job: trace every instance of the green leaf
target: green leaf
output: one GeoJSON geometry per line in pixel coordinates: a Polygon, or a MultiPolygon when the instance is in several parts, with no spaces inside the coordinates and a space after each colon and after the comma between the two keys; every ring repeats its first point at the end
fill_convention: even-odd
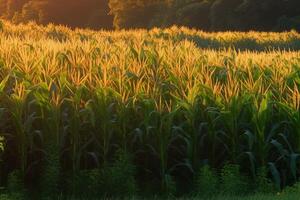
{"type": "Polygon", "coordinates": [[[251,171],[252,174],[254,178],[255,176],[255,154],[254,156],[253,152],[245,152],[246,156],[247,155],[251,165],[251,169],[250,167],[251,171]]]}
{"type": "Polygon", "coordinates": [[[290,155],[290,166],[291,172],[295,181],[297,180],[297,162],[300,156],[299,154],[293,153],[290,155]]]}
{"type": "Polygon", "coordinates": [[[281,186],[281,181],[280,174],[277,168],[273,162],[269,162],[268,164],[272,175],[273,179],[278,190],[280,190],[281,186]]]}
{"type": "Polygon", "coordinates": [[[248,145],[249,150],[252,150],[254,144],[254,140],[255,138],[252,132],[248,131],[247,131],[243,134],[247,137],[248,145]]]}
{"type": "Polygon", "coordinates": [[[276,140],[272,140],[271,143],[272,144],[274,145],[280,154],[282,158],[283,156],[283,158],[287,156],[288,156],[288,151],[285,149],[284,149],[283,145],[276,140]]]}

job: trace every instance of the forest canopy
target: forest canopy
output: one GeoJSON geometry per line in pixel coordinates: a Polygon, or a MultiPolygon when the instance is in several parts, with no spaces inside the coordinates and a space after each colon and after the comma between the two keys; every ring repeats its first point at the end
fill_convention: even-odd
{"type": "Polygon", "coordinates": [[[166,27],[174,25],[185,26],[210,31],[240,30],[241,31],[253,30],[264,31],[281,31],[293,29],[300,30],[300,0],[62,0],[0,0],[0,14],[1,18],[13,21],[15,23],[25,23],[30,21],[34,21],[40,24],[45,24],[52,23],[66,25],[70,27],[77,27],[97,29],[110,29],[114,28],[118,29],[141,28],[166,27]]]}

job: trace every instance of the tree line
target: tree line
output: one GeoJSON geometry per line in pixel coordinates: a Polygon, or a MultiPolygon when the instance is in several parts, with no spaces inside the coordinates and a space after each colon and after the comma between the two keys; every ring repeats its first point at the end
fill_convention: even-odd
{"type": "Polygon", "coordinates": [[[42,24],[46,24],[51,23],[67,25],[71,27],[86,27],[96,29],[110,29],[114,28],[118,29],[164,27],[175,25],[191,27],[209,31],[239,30],[244,31],[250,30],[269,31],[280,31],[293,29],[300,30],[300,0],[62,0],[0,0],[0,14],[2,18],[9,19],[16,23],[32,21],[42,24]]]}
{"type": "Polygon", "coordinates": [[[87,27],[96,29],[103,28],[112,28],[112,22],[113,16],[107,14],[109,13],[108,0],[0,0],[0,14],[2,18],[10,20],[16,23],[34,21],[40,24],[46,24],[50,23],[66,25],[72,27],[87,27]]]}

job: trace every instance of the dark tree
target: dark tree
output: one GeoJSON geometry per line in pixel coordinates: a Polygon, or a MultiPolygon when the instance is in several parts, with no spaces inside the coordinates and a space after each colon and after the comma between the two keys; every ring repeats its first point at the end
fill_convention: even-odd
{"type": "Polygon", "coordinates": [[[151,1],[147,0],[110,0],[109,2],[109,6],[111,10],[111,15],[112,13],[114,15],[114,19],[113,23],[114,27],[118,29],[125,28],[148,28],[152,22],[153,18],[154,20],[157,14],[158,14],[161,7],[165,2],[164,0],[155,0],[151,1]]]}
{"type": "Polygon", "coordinates": [[[108,0],[40,0],[0,0],[1,5],[0,9],[2,17],[9,19],[17,23],[23,22],[34,21],[38,23],[45,24],[52,23],[66,25],[72,27],[77,27],[102,28],[112,28],[112,17],[109,13],[108,0]]]}
{"type": "Polygon", "coordinates": [[[176,12],[177,24],[195,28],[197,28],[205,30],[209,30],[210,26],[210,21],[209,16],[210,12],[210,8],[212,4],[212,1],[205,0],[203,1],[199,0],[201,1],[194,1],[186,3],[186,4],[179,7],[176,12]]]}
{"type": "Polygon", "coordinates": [[[185,26],[204,30],[217,31],[231,30],[246,31],[250,30],[269,31],[280,31],[293,29],[300,30],[299,24],[300,8],[300,0],[0,0],[0,17],[17,23],[33,21],[42,24],[52,23],[66,25],[70,27],[77,27],[99,29],[103,28],[110,29],[114,27],[117,29],[164,27],[175,25],[185,26]]]}
{"type": "Polygon", "coordinates": [[[1,11],[0,15],[3,17],[7,19],[12,19],[16,13],[20,11],[24,5],[25,4],[30,0],[0,0],[0,11],[1,11]]]}
{"type": "Polygon", "coordinates": [[[242,2],[244,0],[215,0],[212,5],[210,9],[211,30],[223,31],[226,30],[238,30],[238,26],[240,25],[240,21],[239,20],[238,15],[235,10],[235,8],[239,6],[242,2]]]}

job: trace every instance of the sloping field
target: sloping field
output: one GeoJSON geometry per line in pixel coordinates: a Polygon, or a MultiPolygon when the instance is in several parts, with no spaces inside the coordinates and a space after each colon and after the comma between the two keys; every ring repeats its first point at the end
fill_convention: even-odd
{"type": "Polygon", "coordinates": [[[4,148],[1,154],[1,183],[8,191],[48,196],[62,194],[77,196],[129,196],[137,194],[158,194],[178,195],[194,193],[204,196],[210,196],[217,193],[238,195],[256,192],[275,192],[284,187],[295,183],[299,177],[300,122],[300,36],[297,32],[277,33],[231,33],[207,33],[180,28],[108,32],[70,29],[51,25],[43,27],[32,24],[15,26],[4,22],[0,31],[0,133],[4,139],[4,148]]]}

